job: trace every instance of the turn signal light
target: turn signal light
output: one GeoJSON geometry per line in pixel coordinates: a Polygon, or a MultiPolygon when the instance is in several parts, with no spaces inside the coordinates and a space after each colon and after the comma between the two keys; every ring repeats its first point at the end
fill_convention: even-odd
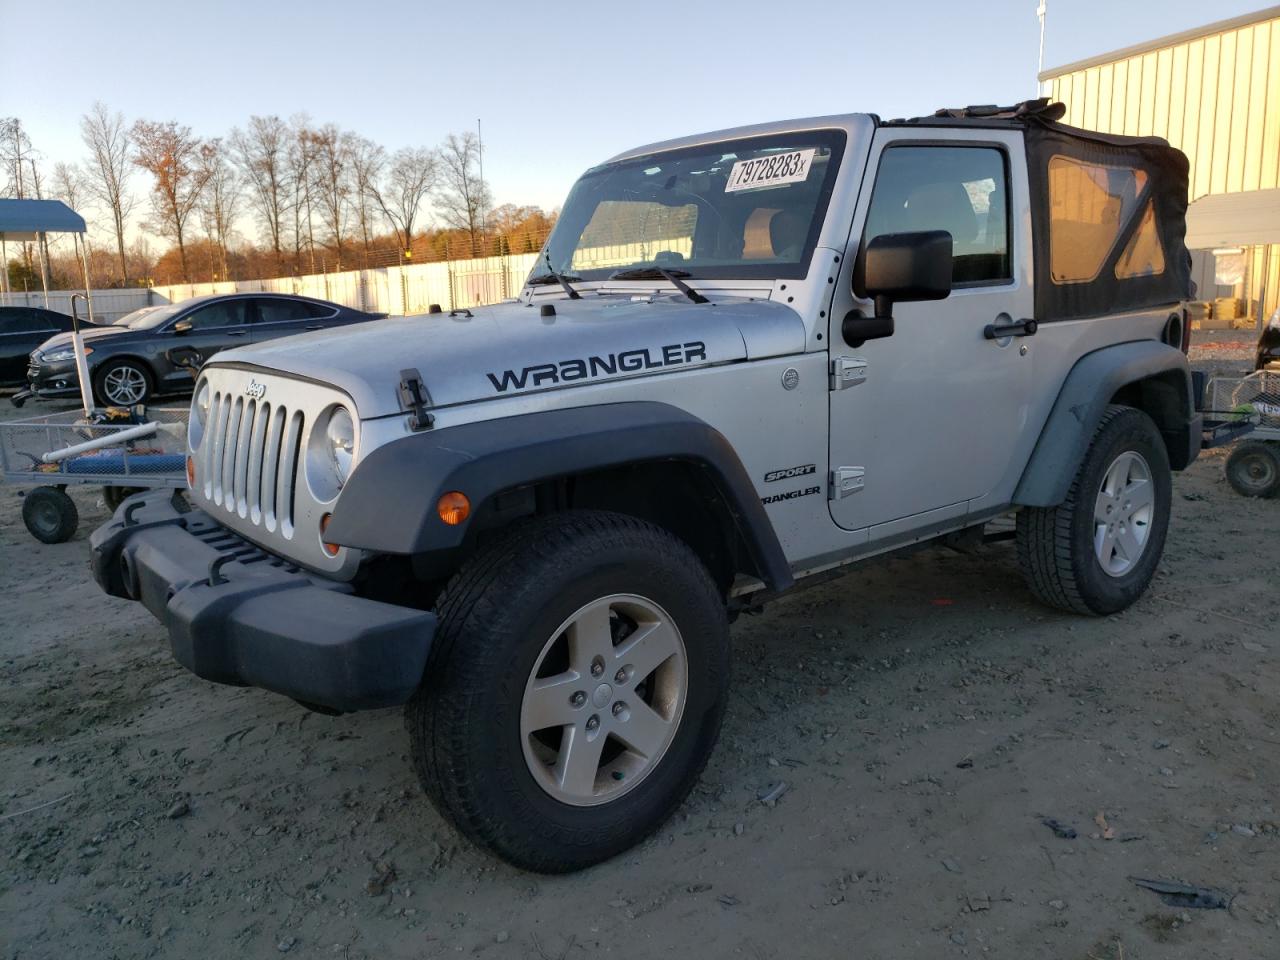
{"type": "Polygon", "coordinates": [[[468,499],[465,494],[457,491],[451,491],[443,495],[439,500],[437,506],[438,515],[445,524],[455,526],[464,522],[469,516],[471,507],[468,499]]]}
{"type": "Polygon", "coordinates": [[[187,483],[189,488],[194,489],[196,484],[195,475],[195,463],[193,457],[187,455],[185,466],[187,483]]]}
{"type": "Polygon", "coordinates": [[[329,512],[322,515],[320,522],[320,529],[322,548],[326,554],[332,557],[336,557],[340,550],[340,545],[324,541],[324,535],[331,520],[332,516],[329,512]]]}

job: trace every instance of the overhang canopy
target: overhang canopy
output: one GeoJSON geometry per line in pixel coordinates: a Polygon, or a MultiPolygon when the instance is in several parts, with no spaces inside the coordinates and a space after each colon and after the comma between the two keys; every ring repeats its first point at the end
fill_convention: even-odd
{"type": "Polygon", "coordinates": [[[1191,203],[1186,214],[1187,226],[1186,247],[1201,250],[1228,247],[1280,244],[1280,188],[1254,191],[1207,195],[1191,203]]]}
{"type": "Polygon", "coordinates": [[[9,241],[32,241],[40,233],[85,233],[86,227],[84,219],[60,200],[0,199],[0,238],[9,241]]]}

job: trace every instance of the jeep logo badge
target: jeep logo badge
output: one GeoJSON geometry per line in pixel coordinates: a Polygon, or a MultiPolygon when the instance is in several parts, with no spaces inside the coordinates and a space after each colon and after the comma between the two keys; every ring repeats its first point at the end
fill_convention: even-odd
{"type": "Polygon", "coordinates": [[[266,385],[259,383],[255,380],[251,380],[244,390],[245,394],[257,400],[261,400],[264,396],[266,391],[266,385]]]}

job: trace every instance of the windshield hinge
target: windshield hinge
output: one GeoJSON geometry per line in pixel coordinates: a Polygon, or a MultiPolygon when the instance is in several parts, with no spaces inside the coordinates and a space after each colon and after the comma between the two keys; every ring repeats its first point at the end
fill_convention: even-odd
{"type": "Polygon", "coordinates": [[[401,370],[398,392],[401,405],[410,415],[408,419],[409,430],[416,432],[432,428],[434,424],[434,418],[428,409],[431,404],[431,398],[423,380],[417,369],[401,370]]]}
{"type": "Polygon", "coordinates": [[[862,491],[865,483],[865,468],[858,466],[841,466],[835,468],[831,471],[828,498],[832,500],[842,499],[862,491]]]}
{"type": "Polygon", "coordinates": [[[832,359],[830,374],[830,389],[833,391],[842,390],[866,381],[868,365],[866,360],[859,358],[844,356],[839,356],[832,359]]]}

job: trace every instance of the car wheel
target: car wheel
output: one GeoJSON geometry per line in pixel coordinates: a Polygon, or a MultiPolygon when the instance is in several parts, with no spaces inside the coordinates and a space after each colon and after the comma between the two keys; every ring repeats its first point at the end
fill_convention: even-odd
{"type": "Polygon", "coordinates": [[[27,492],[23,499],[22,513],[24,522],[30,534],[43,543],[52,544],[65,542],[74,535],[78,526],[78,511],[73,500],[64,490],[49,486],[39,486],[27,492]]]}
{"type": "Polygon", "coordinates": [[[726,701],[729,667],[728,634],[724,601],[706,568],[685,543],[653,525],[611,513],[576,511],[529,522],[477,556],[449,584],[437,607],[441,618],[423,684],[405,709],[413,756],[423,786],[440,811],[466,835],[518,867],[543,872],[568,872],[600,862],[633,846],[660,825],[684,799],[703,768],[717,738],[726,701]]]}
{"type": "Polygon", "coordinates": [[[1251,441],[1239,445],[1230,455],[1224,468],[1229,485],[1238,493],[1247,497],[1274,497],[1280,494],[1280,447],[1262,441],[1251,441]]]}
{"type": "Polygon", "coordinates": [[[95,392],[99,401],[105,405],[127,407],[145,403],[149,400],[153,390],[152,376],[149,370],[139,362],[131,360],[114,360],[106,363],[100,368],[94,380],[95,392]]]}
{"type": "Polygon", "coordinates": [[[1104,616],[1127,608],[1146,590],[1161,557],[1168,527],[1172,485],[1167,450],[1155,424],[1143,411],[1113,405],[1105,413],[1063,503],[1051,508],[1027,508],[1017,514],[1017,541],[1020,564],[1030,589],[1043,603],[1071,612],[1104,616]]]}

